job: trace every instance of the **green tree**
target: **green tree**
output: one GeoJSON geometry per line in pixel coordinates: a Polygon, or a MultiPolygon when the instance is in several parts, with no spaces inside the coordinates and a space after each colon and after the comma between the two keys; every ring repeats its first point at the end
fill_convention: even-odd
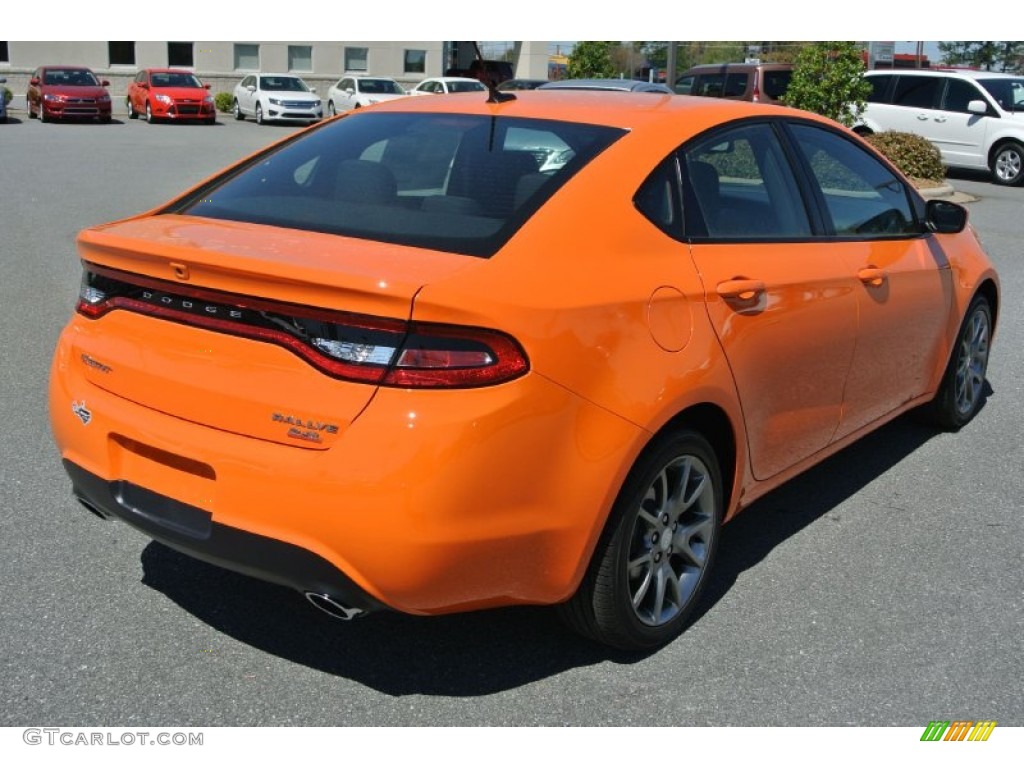
{"type": "Polygon", "coordinates": [[[1004,72],[1017,72],[1022,70],[1024,63],[1024,41],[948,41],[938,43],[944,64],[963,65],[1004,72]]]}
{"type": "Polygon", "coordinates": [[[576,43],[568,57],[567,78],[598,78],[611,77],[616,73],[611,58],[611,50],[619,43],[610,41],[582,41],[576,43]]]}
{"type": "Polygon", "coordinates": [[[782,99],[787,105],[817,113],[830,118],[850,127],[854,124],[866,105],[866,99],[871,90],[870,84],[862,76],[865,69],[861,47],[854,42],[830,41],[814,43],[802,49],[797,56],[791,81],[782,99]]]}

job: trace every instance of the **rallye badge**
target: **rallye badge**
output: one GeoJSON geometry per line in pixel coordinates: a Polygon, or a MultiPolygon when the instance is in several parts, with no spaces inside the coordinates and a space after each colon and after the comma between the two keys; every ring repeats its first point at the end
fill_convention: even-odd
{"type": "Polygon", "coordinates": [[[83,424],[86,425],[90,422],[92,415],[88,409],[84,400],[80,402],[73,400],[72,407],[72,412],[79,417],[83,424]]]}

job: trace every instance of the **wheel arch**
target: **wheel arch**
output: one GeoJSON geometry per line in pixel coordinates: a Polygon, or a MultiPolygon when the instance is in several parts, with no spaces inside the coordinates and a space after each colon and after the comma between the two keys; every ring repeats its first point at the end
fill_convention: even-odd
{"type": "Polygon", "coordinates": [[[723,520],[728,519],[735,505],[734,495],[737,484],[737,433],[732,421],[724,409],[714,403],[704,402],[689,406],[670,419],[650,440],[644,450],[653,445],[666,434],[683,429],[690,429],[699,433],[706,439],[715,452],[722,478],[724,507],[723,512],[723,520]]]}
{"type": "Polygon", "coordinates": [[[987,278],[976,288],[975,295],[983,295],[988,302],[991,315],[992,327],[993,333],[997,327],[999,310],[999,292],[995,283],[991,278],[987,278]]]}

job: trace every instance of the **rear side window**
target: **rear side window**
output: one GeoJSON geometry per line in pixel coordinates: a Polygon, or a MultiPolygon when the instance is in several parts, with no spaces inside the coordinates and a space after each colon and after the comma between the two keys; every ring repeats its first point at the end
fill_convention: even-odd
{"type": "Polygon", "coordinates": [[[721,131],[684,149],[686,231],[690,236],[716,239],[799,239],[812,235],[805,203],[775,132],[769,124],[759,123],[721,131]]]}
{"type": "Polygon", "coordinates": [[[916,234],[921,230],[914,217],[905,186],[888,168],[867,152],[846,139],[829,131],[806,125],[792,125],[792,131],[823,196],[836,235],[873,238],[916,234]]]}
{"type": "Polygon", "coordinates": [[[763,73],[763,92],[771,99],[778,100],[785,94],[792,76],[792,72],[788,70],[771,70],[763,73]]]}
{"type": "Polygon", "coordinates": [[[938,77],[900,75],[896,84],[896,89],[893,99],[893,103],[900,106],[932,109],[938,105],[938,97],[943,83],[942,78],[938,77]]]}
{"type": "Polygon", "coordinates": [[[534,211],[573,175],[624,133],[622,129],[556,121],[450,114],[357,113],[305,133],[297,139],[256,158],[241,170],[232,170],[200,190],[168,207],[164,212],[248,222],[336,234],[486,257],[498,250],[534,211]]]}
{"type": "Polygon", "coordinates": [[[723,96],[727,98],[740,98],[745,94],[749,78],[749,73],[743,72],[732,72],[727,75],[725,82],[723,96]]]}
{"type": "Polygon", "coordinates": [[[870,103],[888,103],[886,96],[890,85],[894,76],[886,75],[873,75],[866,78],[872,88],[871,92],[867,97],[866,101],[870,103]]]}

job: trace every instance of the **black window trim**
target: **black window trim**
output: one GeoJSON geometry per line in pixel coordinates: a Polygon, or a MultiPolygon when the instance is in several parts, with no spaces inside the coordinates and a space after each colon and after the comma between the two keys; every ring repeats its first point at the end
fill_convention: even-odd
{"type": "MultiPolygon", "coordinates": [[[[668,236],[688,244],[798,243],[819,242],[863,242],[877,240],[906,240],[922,238],[929,234],[925,222],[925,202],[903,179],[902,175],[889,160],[876,150],[841,128],[809,119],[794,117],[755,116],[735,119],[712,127],[690,138],[670,153],[675,156],[677,205],[681,206],[682,234],[672,233],[643,216],[650,223],[668,236]],[[687,174],[685,155],[687,148],[718,133],[753,124],[767,124],[776,135],[800,193],[810,223],[812,235],[805,237],[787,236],[717,237],[709,236],[687,174]],[[837,234],[826,202],[814,175],[788,126],[803,125],[822,130],[854,145],[880,162],[901,184],[918,231],[889,236],[837,234]]],[[[633,194],[634,206],[636,197],[649,175],[633,194]]]]}

